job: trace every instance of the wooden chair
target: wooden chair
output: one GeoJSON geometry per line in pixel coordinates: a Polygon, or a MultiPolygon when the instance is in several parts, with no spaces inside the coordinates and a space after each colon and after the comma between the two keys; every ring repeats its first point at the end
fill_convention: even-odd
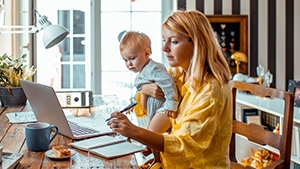
{"type": "Polygon", "coordinates": [[[233,134],[231,139],[230,148],[231,169],[248,168],[253,168],[251,167],[245,167],[241,164],[237,162],[236,154],[236,134],[241,135],[245,137],[250,141],[256,143],[260,145],[268,145],[279,150],[280,159],[276,161],[264,168],[269,169],[290,169],[291,148],[291,144],[293,125],[293,117],[294,101],[294,97],[292,93],[285,91],[272,88],[269,88],[255,84],[251,84],[243,82],[232,81],[233,107],[233,115],[232,113],[233,121],[233,134]],[[284,99],[284,117],[282,126],[282,130],[281,135],[273,133],[272,131],[267,130],[265,126],[258,125],[253,123],[247,124],[243,122],[236,120],[236,94],[241,91],[245,91],[249,92],[254,95],[265,97],[270,96],[274,98],[284,99]]]}

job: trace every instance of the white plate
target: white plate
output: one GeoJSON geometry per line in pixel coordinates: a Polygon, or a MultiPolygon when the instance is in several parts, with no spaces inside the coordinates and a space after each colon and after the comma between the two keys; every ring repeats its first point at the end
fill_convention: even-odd
{"type": "Polygon", "coordinates": [[[75,154],[76,154],[76,151],[72,149],[68,149],[71,151],[71,155],[69,156],[57,157],[52,151],[52,149],[49,150],[45,152],[45,156],[46,156],[51,159],[65,159],[69,158],[75,154]]]}

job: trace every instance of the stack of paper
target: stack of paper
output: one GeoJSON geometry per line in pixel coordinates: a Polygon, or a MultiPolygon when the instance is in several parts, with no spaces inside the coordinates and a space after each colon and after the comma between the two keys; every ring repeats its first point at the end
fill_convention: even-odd
{"type": "Polygon", "coordinates": [[[7,113],[6,115],[11,123],[24,123],[33,122],[37,122],[37,120],[34,113],[32,112],[10,112],[12,113],[7,113]]]}

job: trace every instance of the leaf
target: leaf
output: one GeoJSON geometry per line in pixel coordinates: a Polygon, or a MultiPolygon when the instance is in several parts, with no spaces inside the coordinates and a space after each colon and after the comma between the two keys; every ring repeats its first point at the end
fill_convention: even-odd
{"type": "Polygon", "coordinates": [[[14,59],[13,59],[10,57],[5,53],[0,57],[0,86],[6,86],[17,87],[21,86],[20,81],[20,79],[23,79],[28,80],[35,74],[36,70],[33,66],[27,70],[27,65],[23,63],[27,62],[26,61],[27,54],[23,54],[21,57],[14,59]]]}

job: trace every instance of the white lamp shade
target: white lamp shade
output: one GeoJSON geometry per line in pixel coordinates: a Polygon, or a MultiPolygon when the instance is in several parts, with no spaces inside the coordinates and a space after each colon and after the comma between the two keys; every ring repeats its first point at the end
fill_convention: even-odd
{"type": "Polygon", "coordinates": [[[43,38],[43,43],[46,49],[50,48],[55,45],[57,44],[65,38],[68,34],[69,33],[67,29],[61,26],[57,25],[50,25],[45,28],[44,27],[43,38]]]}
{"type": "Polygon", "coordinates": [[[51,23],[46,16],[41,16],[38,21],[42,27],[44,31],[43,34],[43,42],[44,46],[46,49],[50,48],[55,45],[59,43],[61,41],[67,36],[69,32],[68,31],[65,27],[57,25],[52,25],[51,23]]]}

